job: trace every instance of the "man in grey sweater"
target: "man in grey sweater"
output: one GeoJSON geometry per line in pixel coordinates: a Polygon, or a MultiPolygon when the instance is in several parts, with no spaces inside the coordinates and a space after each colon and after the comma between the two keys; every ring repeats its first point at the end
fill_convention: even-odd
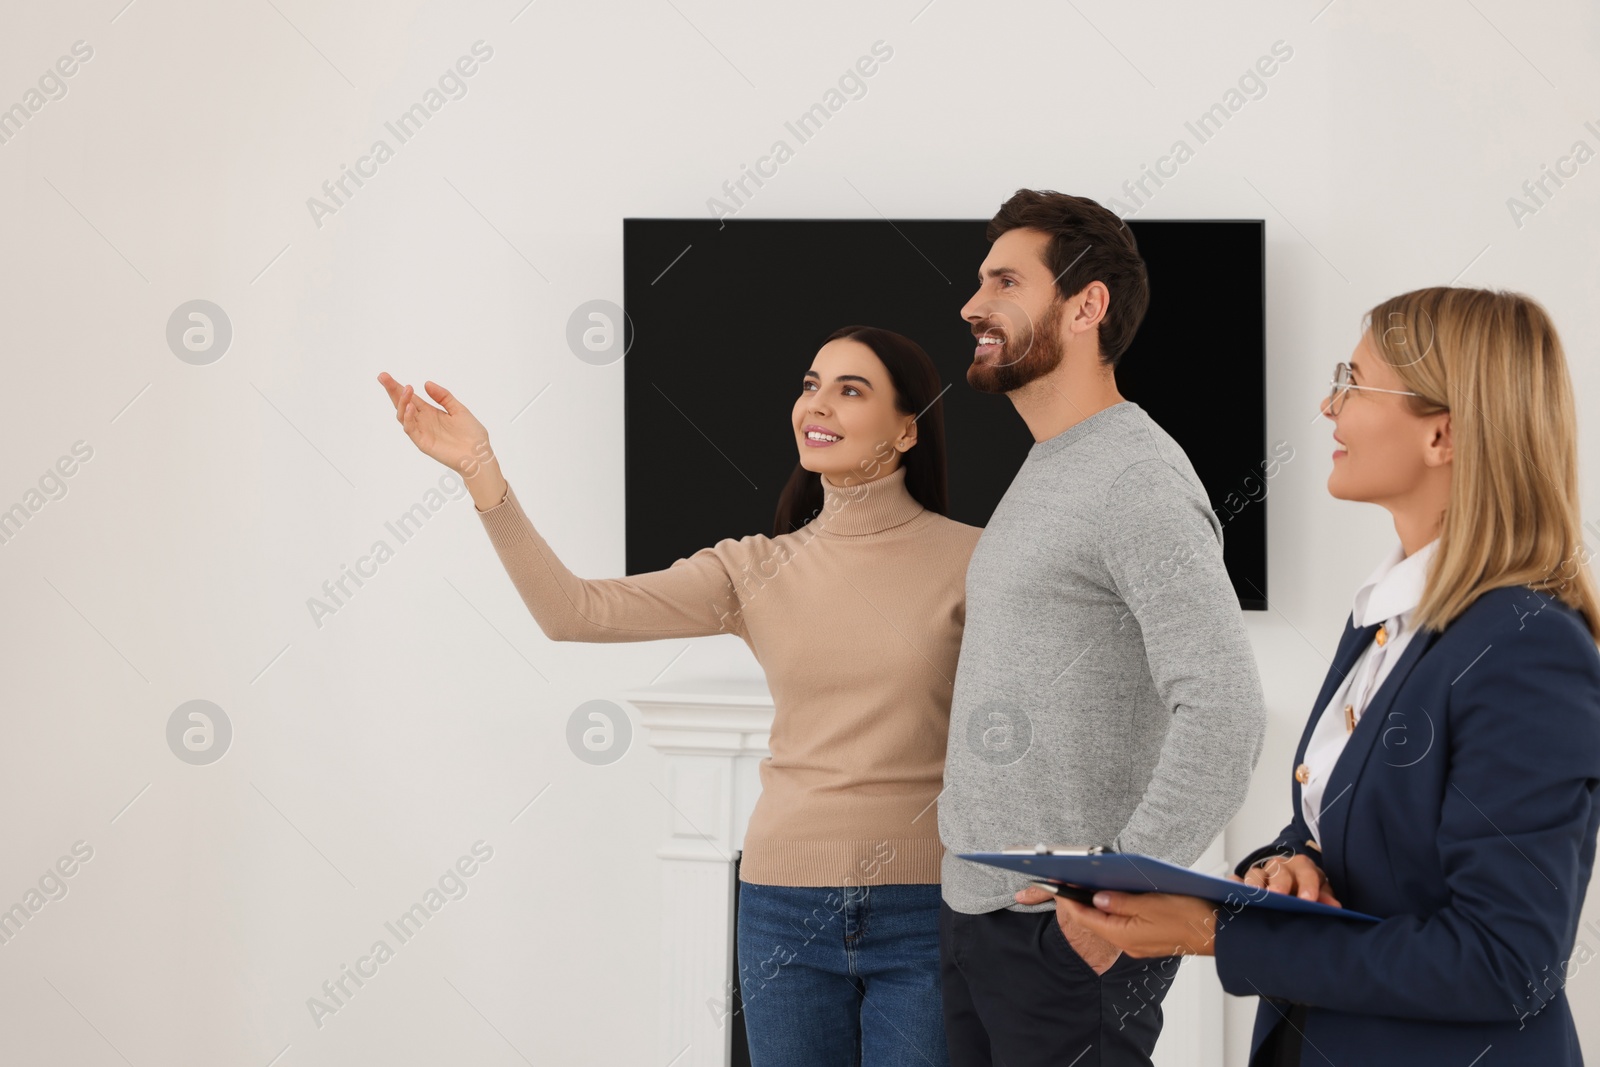
{"type": "Polygon", "coordinates": [[[1036,441],[983,532],[967,570],[965,628],[954,686],[944,786],[937,812],[943,845],[941,943],[946,1026],[953,1067],[1147,1064],[1161,1026],[1160,1003],[1180,958],[1133,959],[1055,911],[1051,896],[1015,873],[961,859],[957,854],[1039,843],[1110,846],[1188,866],[1196,861],[1241,806],[1261,747],[1266,715],[1257,669],[1222,557],[1220,524],[1185,453],[1142,409],[1118,394],[1113,371],[1141,322],[1149,296],[1145,268],[1129,229],[1113,213],[1087,198],[1021,189],[991,220],[978,291],[962,310],[978,342],[967,379],[977,389],[1009,396],[1036,441]]]}

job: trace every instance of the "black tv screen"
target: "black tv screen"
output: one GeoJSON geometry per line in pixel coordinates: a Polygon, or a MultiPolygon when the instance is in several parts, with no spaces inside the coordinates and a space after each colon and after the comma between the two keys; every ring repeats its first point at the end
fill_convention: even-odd
{"type": "MultiPolygon", "coordinates": [[[[842,325],[863,324],[894,330],[917,341],[934,361],[943,380],[951,518],[984,527],[1034,440],[1007,397],[975,391],[965,382],[974,338],[958,311],[977,289],[977,271],[988,251],[985,220],[870,219],[624,219],[626,568],[629,575],[663,568],[723,538],[772,533],[779,492],[798,461],[789,414],[822,338],[842,325]]],[[[1127,220],[1150,273],[1149,311],[1115,373],[1120,393],[1145,409],[1187,452],[1223,525],[1225,561],[1242,608],[1267,608],[1264,227],[1262,220],[1127,220]]]]}

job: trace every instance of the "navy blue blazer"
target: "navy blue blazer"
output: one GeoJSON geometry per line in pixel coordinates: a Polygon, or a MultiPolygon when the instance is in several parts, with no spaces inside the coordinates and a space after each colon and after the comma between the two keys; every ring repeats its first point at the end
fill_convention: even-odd
{"type": "MultiPolygon", "coordinates": [[[[1382,918],[1376,923],[1240,908],[1219,912],[1214,946],[1217,974],[1229,994],[1260,996],[1250,1057],[1296,1001],[1306,1006],[1301,1059],[1304,1065],[1529,1064],[1551,1067],[1583,1063],[1564,985],[1600,948],[1600,928],[1577,930],[1600,828],[1600,652],[1577,611],[1548,595],[1520,585],[1483,593],[1443,631],[1419,630],[1374,695],[1332,771],[1322,803],[1320,854],[1301,815],[1301,789],[1289,769],[1294,817],[1276,841],[1241,860],[1236,873],[1270,853],[1305,853],[1319,863],[1341,905],[1382,918]]],[[[1355,628],[1350,618],[1296,752],[1298,767],[1320,713],[1378,627],[1355,628]]]]}

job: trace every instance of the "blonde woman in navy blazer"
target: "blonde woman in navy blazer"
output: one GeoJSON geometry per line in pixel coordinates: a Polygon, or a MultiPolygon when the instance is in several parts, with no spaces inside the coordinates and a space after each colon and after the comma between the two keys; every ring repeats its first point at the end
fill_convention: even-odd
{"type": "Polygon", "coordinates": [[[1260,996],[1250,1067],[1295,1065],[1532,1064],[1550,1067],[1583,1063],[1564,986],[1593,950],[1574,942],[1600,830],[1600,605],[1579,526],[1575,406],[1560,341],[1543,308],[1518,293],[1432,287],[1394,297],[1373,308],[1349,364],[1340,364],[1323,411],[1335,423],[1331,495],[1380,504],[1392,512],[1399,543],[1359,592],[1291,768],[1292,818],[1277,840],[1246,857],[1235,870],[1247,882],[1371,914],[1379,923],[1215,905],[1189,896],[1097,893],[1094,908],[1059,898],[1057,908],[1131,955],[1211,954],[1228,993],[1260,996]]]}

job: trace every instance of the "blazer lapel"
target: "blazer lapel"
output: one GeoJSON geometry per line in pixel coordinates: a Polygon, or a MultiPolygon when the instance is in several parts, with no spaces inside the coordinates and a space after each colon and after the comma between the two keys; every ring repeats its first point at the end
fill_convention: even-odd
{"type": "Polygon", "coordinates": [[[1376,738],[1382,734],[1396,694],[1414,666],[1439,635],[1439,631],[1424,629],[1415,634],[1368,704],[1333,768],[1324,792],[1319,823],[1325,871],[1336,885],[1346,885],[1345,844],[1352,793],[1365,766],[1376,738]]]}
{"type": "MultiPolygon", "coordinates": [[[[1378,624],[1361,628],[1353,626],[1353,612],[1348,618],[1333,659],[1304,729],[1294,757],[1294,765],[1296,769],[1303,763],[1310,740],[1325,707],[1352,668],[1357,658],[1376,632],[1378,624]]],[[[1297,775],[1291,775],[1292,788],[1292,811],[1297,819],[1302,813],[1302,788],[1297,775]]]]}
{"type": "MultiPolygon", "coordinates": [[[[1297,751],[1296,764],[1303,760],[1305,751],[1322,711],[1353,667],[1355,662],[1372,638],[1378,628],[1379,624],[1358,628],[1353,625],[1353,613],[1348,618],[1332,663],[1317,697],[1297,751]]],[[[1296,811],[1299,804],[1299,790],[1297,781],[1295,792],[1296,811]]]]}

